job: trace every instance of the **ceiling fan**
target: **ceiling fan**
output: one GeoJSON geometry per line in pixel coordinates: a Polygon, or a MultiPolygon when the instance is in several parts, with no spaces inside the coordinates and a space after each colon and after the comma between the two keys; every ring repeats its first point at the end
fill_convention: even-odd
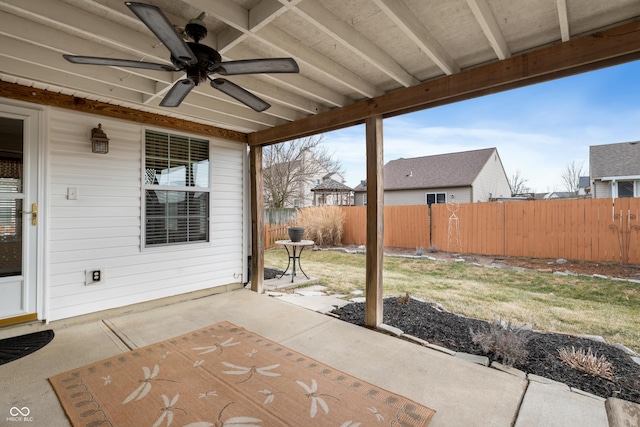
{"type": "Polygon", "coordinates": [[[161,10],[155,6],[136,2],[125,2],[126,6],[149,28],[171,53],[170,59],[174,66],[156,63],[123,59],[70,55],[62,55],[67,61],[77,64],[82,64],[127,67],[173,72],[186,71],[186,78],[176,82],[161,101],[160,106],[169,107],[178,107],[195,86],[209,80],[212,87],[228,95],[258,112],[268,109],[270,104],[239,86],[224,78],[212,78],[210,74],[218,74],[224,76],[247,74],[276,73],[299,73],[298,65],[293,58],[254,59],[223,62],[221,56],[214,48],[198,43],[208,33],[203,21],[205,13],[189,21],[185,28],[185,32],[194,42],[185,42],[161,10]]]}

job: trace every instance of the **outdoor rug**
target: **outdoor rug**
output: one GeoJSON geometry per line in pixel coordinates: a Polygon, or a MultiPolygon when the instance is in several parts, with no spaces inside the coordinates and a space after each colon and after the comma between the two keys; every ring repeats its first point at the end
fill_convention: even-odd
{"type": "Polygon", "coordinates": [[[42,348],[49,343],[53,339],[55,334],[53,330],[45,330],[24,335],[2,339],[0,341],[0,365],[13,361],[28,355],[42,348]]]}
{"type": "Polygon", "coordinates": [[[228,426],[331,426],[354,427],[373,425],[412,426],[427,426],[435,411],[401,396],[365,382],[228,322],[220,322],[196,331],[88,365],[50,378],[51,382],[66,413],[74,426],[178,426],[199,427],[228,426]]]}

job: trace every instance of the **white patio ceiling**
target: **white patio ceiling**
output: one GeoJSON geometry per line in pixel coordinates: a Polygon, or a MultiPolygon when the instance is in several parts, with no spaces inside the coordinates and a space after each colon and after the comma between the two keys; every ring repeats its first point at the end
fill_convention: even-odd
{"type": "MultiPolygon", "coordinates": [[[[173,24],[181,28],[204,10],[209,34],[202,42],[217,49],[225,60],[292,56],[300,66],[300,74],[237,76],[228,78],[273,104],[266,112],[258,113],[204,84],[197,87],[178,108],[161,108],[159,102],[173,83],[185,76],[181,73],[71,64],[62,58],[62,53],[140,60],[170,64],[168,51],[120,0],[0,0],[0,80],[45,90],[246,133],[272,129],[373,98],[384,102],[385,96],[407,88],[421,89],[424,82],[432,82],[550,46],[570,43],[576,38],[640,19],[640,0],[232,0],[145,0],[162,9],[173,24]]],[[[329,122],[319,123],[325,128],[340,127],[329,122]]],[[[411,104],[407,103],[396,110],[411,110],[411,104]]]]}

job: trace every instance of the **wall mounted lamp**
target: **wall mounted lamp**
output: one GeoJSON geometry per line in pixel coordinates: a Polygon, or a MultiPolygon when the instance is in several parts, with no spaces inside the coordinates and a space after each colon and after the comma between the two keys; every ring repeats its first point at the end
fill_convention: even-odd
{"type": "Polygon", "coordinates": [[[101,124],[99,124],[97,128],[92,128],[91,134],[92,152],[95,153],[104,154],[108,153],[109,149],[108,144],[109,139],[102,129],[101,124]]]}

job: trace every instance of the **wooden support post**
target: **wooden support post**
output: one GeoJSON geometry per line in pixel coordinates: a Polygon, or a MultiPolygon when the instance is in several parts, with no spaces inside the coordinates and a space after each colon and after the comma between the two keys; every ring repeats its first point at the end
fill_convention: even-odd
{"type": "Polygon", "coordinates": [[[383,212],[384,208],[383,191],[383,135],[382,116],[366,118],[366,173],[367,177],[366,240],[366,288],[365,325],[369,327],[377,327],[383,321],[383,283],[382,279],[383,263],[383,212]]]}
{"type": "Polygon", "coordinates": [[[251,290],[259,293],[263,293],[264,275],[265,226],[264,222],[263,201],[263,180],[262,157],[262,146],[250,147],[250,173],[251,195],[251,236],[252,241],[251,274],[251,290]]]}

